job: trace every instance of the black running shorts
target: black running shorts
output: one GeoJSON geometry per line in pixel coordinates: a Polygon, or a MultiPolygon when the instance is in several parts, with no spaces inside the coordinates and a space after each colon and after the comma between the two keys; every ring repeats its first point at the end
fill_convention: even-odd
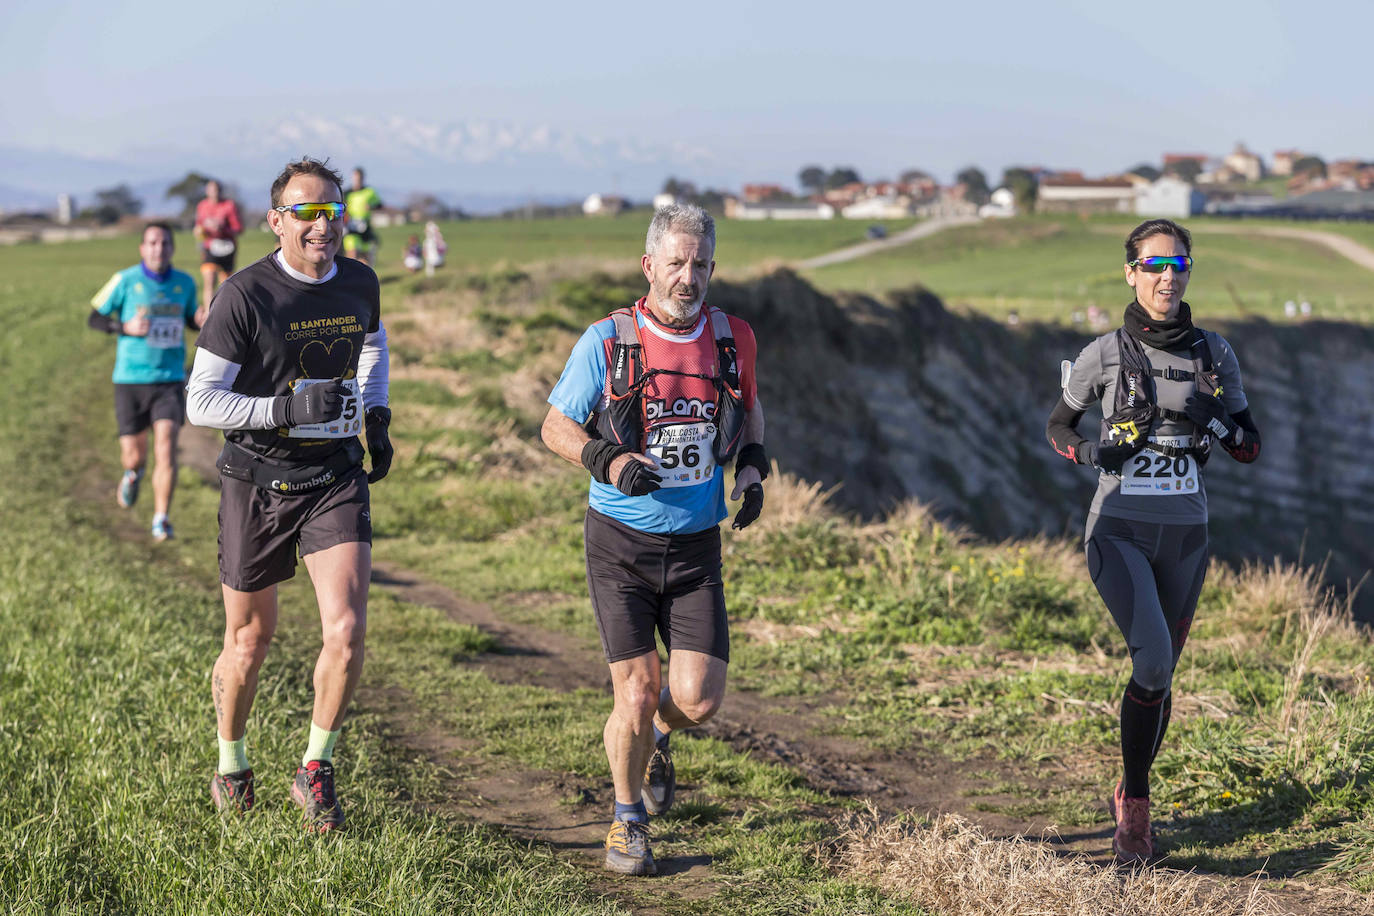
{"type": "Polygon", "coordinates": [[[144,433],[157,420],[172,420],[179,426],[183,424],[185,417],[185,391],[183,381],[149,384],[115,384],[115,406],[118,434],[122,436],[144,433]]]}
{"type": "Polygon", "coordinates": [[[294,577],[298,550],[300,557],[344,543],[357,542],[371,543],[370,497],[365,473],[360,465],[333,485],[308,494],[289,496],[266,491],[252,483],[223,476],[219,515],[219,562],[222,583],[238,591],[256,591],[294,577]]]}
{"type": "Polygon", "coordinates": [[[221,269],[227,274],[231,275],[235,272],[236,254],[236,250],[226,255],[218,256],[211,254],[208,248],[202,247],[202,264],[212,264],[221,269]]]}
{"type": "Polygon", "coordinates": [[[701,652],[729,662],[729,639],[721,570],[721,541],[718,527],[682,536],[641,532],[589,508],[584,526],[588,585],[597,625],[607,662],[615,662],[657,651],[655,632],[661,635],[666,648],[701,652]]]}

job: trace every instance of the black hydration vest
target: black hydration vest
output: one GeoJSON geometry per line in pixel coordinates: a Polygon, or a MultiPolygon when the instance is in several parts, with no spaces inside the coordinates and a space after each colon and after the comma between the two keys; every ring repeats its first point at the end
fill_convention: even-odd
{"type": "Polygon", "coordinates": [[[1208,431],[1192,422],[1185,413],[1158,406],[1154,378],[1195,382],[1198,391],[1219,398],[1223,390],[1216,374],[1209,344],[1203,331],[1195,328],[1190,350],[1194,366],[1192,371],[1169,368],[1161,370],[1152,366],[1141,344],[1123,328],[1116,331],[1120,362],[1112,415],[1103,419],[1101,441],[1108,444],[1125,444],[1135,446],[1137,451],[1147,449],[1172,457],[1189,455],[1204,463],[1210,452],[1210,439],[1208,431]],[[1189,423],[1195,428],[1194,447],[1182,448],[1150,442],[1149,437],[1159,420],[1189,423]]]}
{"type": "Polygon", "coordinates": [[[710,323],[716,346],[716,359],[710,375],[645,367],[637,320],[632,309],[614,310],[609,316],[614,320],[617,337],[609,359],[605,390],[608,400],[606,408],[593,413],[587,424],[588,431],[641,453],[644,447],[644,387],[655,375],[676,375],[700,378],[711,382],[716,391],[716,408],[712,419],[715,429],[713,451],[717,464],[723,465],[737,452],[746,416],[738,373],[737,352],[727,316],[717,309],[710,309],[710,323]]]}

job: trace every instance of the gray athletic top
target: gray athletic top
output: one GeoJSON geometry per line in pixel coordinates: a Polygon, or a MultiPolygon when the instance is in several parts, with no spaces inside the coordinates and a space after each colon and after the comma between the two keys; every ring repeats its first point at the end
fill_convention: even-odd
{"type": "MultiPolygon", "coordinates": [[[[1208,515],[1205,490],[1199,473],[1196,490],[1162,495],[1121,494],[1121,477],[1101,473],[1090,512],[1105,516],[1137,521],[1171,524],[1206,523],[1208,515]]],[[[1076,410],[1087,410],[1097,402],[1106,416],[1112,413],[1120,367],[1119,349],[1114,331],[1093,340],[1079,354],[1062,393],[1064,401],[1076,410]]],[[[1235,414],[1247,408],[1238,361],[1226,340],[1214,332],[1205,332],[1223,391],[1221,398],[1229,414],[1235,414]]],[[[1195,382],[1158,378],[1154,379],[1159,406],[1181,412],[1189,395],[1196,390],[1195,382]]],[[[1153,368],[1193,371],[1193,360],[1186,354],[1180,355],[1141,344],[1153,368]]],[[[1155,436],[1191,436],[1196,431],[1192,424],[1160,419],[1155,430],[1155,436]]],[[[1145,451],[1127,463],[1165,460],[1155,452],[1145,451]]]]}

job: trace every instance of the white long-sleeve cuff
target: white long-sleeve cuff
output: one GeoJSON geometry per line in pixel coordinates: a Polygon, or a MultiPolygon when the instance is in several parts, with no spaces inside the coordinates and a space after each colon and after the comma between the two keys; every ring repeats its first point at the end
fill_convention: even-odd
{"type": "Polygon", "coordinates": [[[187,388],[187,419],[194,425],[226,430],[249,429],[269,429],[277,426],[272,417],[273,397],[254,397],[235,392],[231,389],[241,369],[241,365],[229,361],[203,348],[197,348],[187,388]]]}
{"type": "Polygon", "coordinates": [[[357,370],[357,375],[364,411],[378,406],[385,407],[389,402],[389,352],[385,327],[379,324],[379,330],[366,336],[360,351],[357,370]]]}

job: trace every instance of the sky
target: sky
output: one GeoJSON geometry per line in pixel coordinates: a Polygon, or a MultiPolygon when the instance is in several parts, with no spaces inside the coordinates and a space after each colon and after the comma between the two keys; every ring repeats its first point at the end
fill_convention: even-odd
{"type": "MultiPolygon", "coordinates": [[[[229,129],[248,130],[294,118],[399,115],[439,125],[477,120],[709,152],[710,162],[685,164],[679,177],[721,183],[768,180],[793,185],[803,165],[851,166],[870,179],[921,167],[943,180],[974,163],[995,179],[1009,165],[1041,165],[1104,174],[1176,152],[1226,153],[1240,140],[1262,155],[1294,147],[1332,158],[1374,158],[1374,93],[1367,67],[1374,4],[1274,2],[1126,5],[1100,2],[982,3],[843,2],[839,3],[458,3],[436,0],[292,5],[244,0],[222,5],[107,0],[100,4],[17,0],[0,8],[0,147],[126,160],[163,146],[194,148],[229,129]]],[[[545,163],[521,181],[530,189],[558,190],[558,169],[545,163]]]]}

